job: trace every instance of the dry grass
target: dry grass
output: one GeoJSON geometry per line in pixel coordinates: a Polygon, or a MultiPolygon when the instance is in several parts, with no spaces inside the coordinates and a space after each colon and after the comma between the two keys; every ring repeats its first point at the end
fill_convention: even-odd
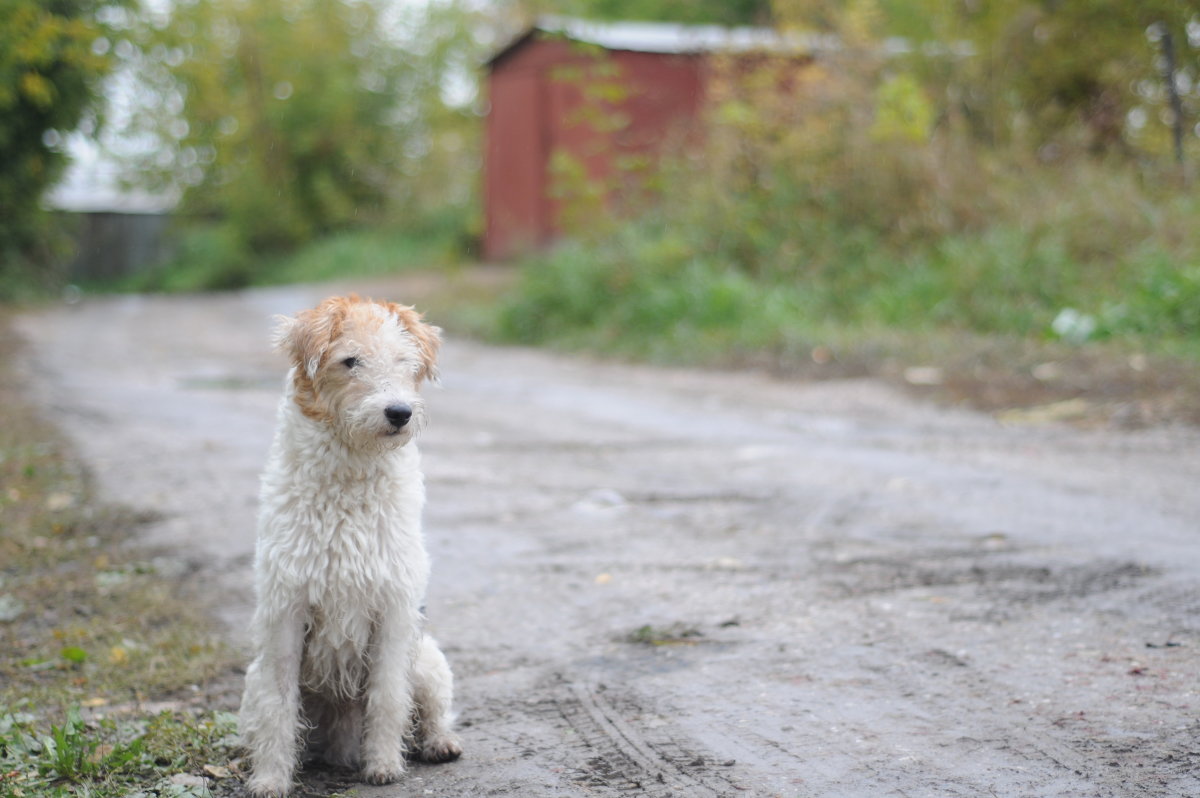
{"type": "Polygon", "coordinates": [[[68,448],[22,392],[21,376],[13,355],[21,347],[4,316],[0,315],[0,498],[0,765],[0,795],[119,794],[227,756],[230,717],[213,711],[232,708],[229,697],[239,682],[232,652],[224,646],[190,583],[183,563],[139,549],[134,538],[139,526],[153,520],[132,510],[103,506],[92,493],[86,472],[67,456],[68,448]],[[57,747],[44,742],[58,735],[57,747]]]}
{"type": "MultiPolygon", "coordinates": [[[[128,543],[140,525],[152,520],[131,510],[100,505],[92,494],[86,472],[64,455],[65,447],[56,433],[20,393],[20,379],[10,358],[0,365],[0,404],[7,422],[0,429],[0,504],[3,519],[0,523],[0,593],[7,609],[0,624],[0,702],[14,707],[40,695],[39,705],[108,700],[120,701],[158,697],[214,678],[230,665],[230,654],[222,648],[207,616],[189,593],[183,564],[164,557],[156,558],[128,543]]],[[[19,345],[6,325],[0,327],[0,349],[11,354],[19,345]]]]}

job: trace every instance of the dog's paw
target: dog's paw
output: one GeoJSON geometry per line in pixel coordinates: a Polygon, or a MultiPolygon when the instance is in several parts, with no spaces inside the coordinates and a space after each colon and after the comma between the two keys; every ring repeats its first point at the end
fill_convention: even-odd
{"type": "Polygon", "coordinates": [[[253,798],[284,798],[288,795],[291,786],[290,779],[282,777],[254,774],[246,784],[246,793],[253,798]]]}
{"type": "Polygon", "coordinates": [[[364,766],[361,776],[363,782],[373,785],[383,785],[393,783],[401,779],[406,771],[401,762],[393,764],[377,764],[364,766]]]}
{"type": "Polygon", "coordinates": [[[420,756],[423,761],[431,763],[440,763],[452,761],[458,759],[463,751],[460,739],[452,733],[447,733],[425,741],[421,747],[420,756]]]}

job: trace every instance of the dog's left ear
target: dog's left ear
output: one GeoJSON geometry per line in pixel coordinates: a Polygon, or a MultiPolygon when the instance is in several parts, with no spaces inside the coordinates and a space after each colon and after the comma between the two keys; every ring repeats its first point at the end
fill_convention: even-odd
{"type": "Polygon", "coordinates": [[[425,322],[422,315],[412,307],[389,302],[386,306],[391,313],[395,315],[416,342],[423,362],[417,378],[437,383],[439,378],[437,361],[441,343],[441,329],[425,322]]]}

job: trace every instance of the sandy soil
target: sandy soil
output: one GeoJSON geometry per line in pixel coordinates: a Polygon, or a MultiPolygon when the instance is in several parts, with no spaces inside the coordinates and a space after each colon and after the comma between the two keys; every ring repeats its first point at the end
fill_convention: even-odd
{"type": "MultiPolygon", "coordinates": [[[[1052,425],[1006,426],[987,416],[919,404],[872,380],[808,383],[747,374],[651,369],[452,341],[445,347],[442,387],[429,392],[432,424],[421,443],[428,476],[427,538],[436,565],[428,612],[457,672],[465,758],[443,767],[416,765],[400,786],[358,789],[359,795],[660,796],[1191,796],[1200,794],[1200,439],[1194,428],[1086,432],[1052,425]]],[[[237,645],[250,612],[254,501],[284,364],[266,346],[271,314],[300,310],[334,289],[294,287],[214,296],[90,300],[21,317],[18,327],[30,341],[30,389],[71,436],[106,498],[156,513],[144,540],[190,562],[237,645]]],[[[344,774],[307,772],[304,790],[313,796],[352,785],[344,774]]],[[[359,291],[420,303],[421,285],[359,286],[359,291]]]]}

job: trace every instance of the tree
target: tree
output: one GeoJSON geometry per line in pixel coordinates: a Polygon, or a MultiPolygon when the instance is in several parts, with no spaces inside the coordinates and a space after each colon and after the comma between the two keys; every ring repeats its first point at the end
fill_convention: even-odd
{"type": "Polygon", "coordinates": [[[868,30],[879,41],[892,36],[904,37],[915,48],[907,66],[922,74],[932,91],[947,100],[950,111],[965,116],[977,137],[987,142],[1042,148],[1045,155],[1077,149],[1096,154],[1121,152],[1159,155],[1168,151],[1170,134],[1179,113],[1194,123],[1200,107],[1200,3],[1190,0],[936,0],[772,0],[774,19],[783,26],[845,34],[847,29],[868,30]],[[1175,109],[1164,77],[1162,45],[1168,33],[1177,59],[1171,79],[1179,94],[1175,109]],[[934,53],[920,64],[922,52],[934,53]]]}
{"type": "Polygon", "coordinates": [[[1022,0],[994,0],[959,14],[959,33],[975,43],[979,54],[970,77],[971,96],[976,98],[974,111],[988,118],[993,132],[1004,137],[1018,131],[1031,138],[1034,145],[1074,142],[1095,153],[1140,150],[1156,153],[1164,149],[1169,126],[1146,123],[1170,113],[1159,64],[1161,54],[1155,37],[1167,30],[1181,46],[1179,54],[1180,83],[1188,87],[1182,100],[1192,114],[1197,104],[1196,83],[1200,75],[1200,58],[1195,31],[1200,22],[1200,7],[1188,0],[1143,0],[1137,3],[1108,0],[1063,3],[1022,0]]]}
{"type": "Polygon", "coordinates": [[[63,146],[66,135],[87,121],[93,129],[100,123],[101,81],[111,68],[111,28],[100,19],[116,17],[123,4],[98,0],[1,0],[0,5],[0,154],[0,280],[0,293],[11,292],[14,280],[26,280],[50,268],[50,253],[56,243],[40,204],[44,193],[60,176],[67,162],[63,146]]]}
{"type": "Polygon", "coordinates": [[[445,162],[443,150],[464,147],[472,114],[468,95],[449,108],[444,94],[472,41],[463,17],[448,25],[446,16],[466,15],[451,4],[405,15],[385,2],[317,0],[195,0],[177,3],[170,15],[143,27],[139,50],[130,66],[143,80],[142,102],[132,128],[149,143],[134,165],[136,180],[153,188],[180,187],[184,213],[221,219],[242,246],[255,253],[288,247],[311,237],[410,207],[419,182],[432,204],[453,191],[449,178],[430,180],[428,171],[445,162]]]}

